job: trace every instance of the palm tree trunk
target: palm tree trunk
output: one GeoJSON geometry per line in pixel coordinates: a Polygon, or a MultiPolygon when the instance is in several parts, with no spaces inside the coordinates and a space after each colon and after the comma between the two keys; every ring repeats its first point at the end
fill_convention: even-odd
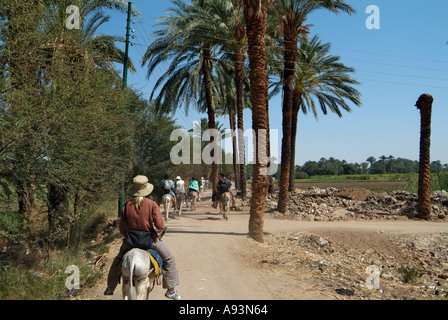
{"type": "Polygon", "coordinates": [[[244,57],[242,52],[243,48],[242,48],[234,55],[235,63],[235,82],[236,86],[237,106],[238,147],[239,164],[239,168],[240,174],[239,173],[240,180],[241,198],[245,201],[247,200],[246,179],[245,154],[244,124],[243,115],[243,84],[244,62],[244,57]]]}
{"type": "Polygon", "coordinates": [[[431,208],[430,173],[430,144],[431,122],[431,112],[433,100],[433,96],[426,94],[422,94],[419,98],[416,104],[417,108],[420,110],[421,118],[420,145],[419,173],[418,186],[418,199],[417,210],[419,218],[428,220],[430,218],[431,208]]]}
{"type": "Polygon", "coordinates": [[[289,185],[289,191],[294,191],[294,187],[295,183],[294,184],[295,174],[295,155],[296,139],[297,133],[298,113],[299,113],[302,101],[302,94],[296,90],[294,90],[293,97],[292,115],[291,132],[291,155],[289,185]]]}
{"type": "Polygon", "coordinates": [[[297,51],[297,37],[285,27],[284,30],[284,41],[285,45],[284,56],[284,75],[283,98],[283,107],[282,111],[283,117],[283,131],[282,144],[281,165],[280,188],[277,209],[280,213],[285,214],[287,207],[290,169],[291,161],[291,128],[293,93],[294,72],[296,61],[298,56],[297,51]]]}
{"type": "MultiPolygon", "coordinates": [[[[207,58],[202,66],[203,70],[203,79],[205,90],[208,120],[208,125],[209,129],[216,129],[215,115],[215,111],[213,105],[213,100],[211,88],[211,78],[210,80],[211,69],[210,71],[211,61],[209,64],[207,58]]],[[[218,165],[215,160],[211,165],[212,169],[212,174],[211,178],[212,190],[216,190],[216,184],[218,180],[218,165]]],[[[215,155],[214,153],[218,150],[215,138],[212,136],[210,140],[213,150],[211,156],[214,157],[215,155]]],[[[208,49],[203,51],[204,57],[210,57],[211,55],[208,49]]]]}
{"type": "MultiPolygon", "coordinates": [[[[266,112],[268,120],[267,121],[268,128],[267,129],[267,156],[269,160],[268,164],[269,168],[268,177],[268,193],[273,195],[274,191],[273,179],[272,170],[272,162],[270,148],[271,150],[270,136],[269,115],[269,96],[267,93],[266,98],[266,112]]],[[[269,79],[267,76],[267,82],[269,85],[269,79]]]]}
{"type": "Polygon", "coordinates": [[[259,242],[263,242],[264,214],[268,183],[266,172],[267,164],[261,163],[259,157],[266,156],[266,143],[258,143],[259,135],[259,130],[267,130],[268,126],[268,121],[266,113],[266,98],[268,86],[267,87],[265,62],[266,54],[266,48],[265,41],[268,0],[244,0],[244,15],[247,27],[248,51],[250,62],[250,77],[252,112],[252,126],[255,136],[255,145],[257,149],[254,158],[252,190],[252,195],[250,205],[249,232],[250,237],[259,242]],[[265,172],[261,172],[263,168],[265,172]]]}
{"type": "Polygon", "coordinates": [[[237,164],[238,154],[236,136],[235,131],[236,133],[236,117],[235,115],[232,107],[229,107],[229,115],[230,129],[232,133],[232,139],[233,159],[233,164],[235,187],[238,190],[240,190],[240,182],[239,165],[237,164]]]}

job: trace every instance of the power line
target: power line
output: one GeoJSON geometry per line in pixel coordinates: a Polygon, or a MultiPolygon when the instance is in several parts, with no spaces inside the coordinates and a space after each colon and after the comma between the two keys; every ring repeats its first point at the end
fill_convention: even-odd
{"type": "MultiPolygon", "coordinates": [[[[442,63],[448,62],[448,60],[437,60],[433,59],[419,58],[396,55],[373,52],[359,50],[339,48],[337,47],[332,47],[331,49],[358,53],[379,56],[389,57],[412,60],[442,63]]],[[[448,79],[423,76],[417,76],[405,74],[358,69],[354,69],[357,71],[367,73],[381,74],[394,76],[441,81],[448,81],[448,79]]],[[[385,66],[393,66],[405,68],[410,68],[422,70],[447,72],[448,70],[433,69],[403,65],[398,65],[389,63],[372,61],[368,61],[352,58],[340,57],[349,60],[385,66]]],[[[371,81],[383,83],[396,84],[410,86],[430,87],[433,88],[448,89],[448,87],[401,82],[397,81],[381,80],[366,78],[361,78],[357,77],[358,80],[371,81]]],[[[146,44],[146,41],[152,41],[143,25],[145,23],[140,20],[136,22],[140,37],[144,44],[137,42],[135,45],[148,48],[150,46],[146,44]]],[[[227,39],[214,36],[197,33],[198,36],[204,36],[219,40],[227,40],[227,39]]],[[[229,54],[234,53],[220,50],[220,52],[229,54]]],[[[154,70],[158,79],[160,76],[156,70],[154,70]]],[[[181,113],[177,112],[182,117],[185,122],[187,122],[181,113]]],[[[160,73],[163,73],[159,64],[158,66],[160,73]]],[[[280,71],[285,70],[282,68],[274,68],[280,71]]],[[[281,49],[285,46],[274,46],[281,49]]],[[[220,57],[230,61],[232,60],[220,57]]],[[[192,50],[197,48],[191,47],[192,50]]],[[[191,121],[187,115],[185,116],[191,121]]],[[[164,63],[168,64],[165,60],[164,63]]]]}
{"type": "MultiPolygon", "coordinates": [[[[147,45],[145,40],[151,41],[149,38],[148,34],[143,26],[139,26],[137,23],[137,30],[140,35],[140,37],[144,43],[144,44],[137,43],[138,46],[144,46],[149,47],[149,45],[147,45]],[[142,35],[145,33],[146,37],[142,35]]],[[[188,129],[191,126],[193,122],[187,114],[185,112],[185,116],[180,112],[176,110],[177,111],[172,114],[176,115],[181,118],[187,126],[188,129]]],[[[159,79],[161,75],[159,75],[157,70],[155,69],[154,68],[154,72],[159,79]]],[[[160,66],[158,65],[157,67],[162,74],[163,72],[160,66]]],[[[143,59],[144,54],[143,52],[142,57],[143,59]]],[[[140,23],[140,20],[137,22],[140,23]]],[[[164,63],[166,63],[165,60],[164,63]]]]}
{"type": "Polygon", "coordinates": [[[332,49],[343,51],[353,52],[378,56],[390,57],[402,59],[414,60],[419,61],[423,61],[439,63],[448,63],[448,60],[437,60],[433,59],[421,58],[412,57],[396,55],[379,53],[377,52],[364,51],[352,49],[347,49],[335,47],[332,47],[332,49]]]}
{"type": "MultiPolygon", "coordinates": [[[[331,49],[345,51],[349,52],[353,52],[371,55],[378,56],[392,57],[395,58],[412,60],[419,61],[423,61],[439,63],[448,63],[448,60],[442,60],[422,58],[413,57],[405,56],[374,52],[370,51],[365,51],[353,49],[349,49],[336,47],[331,47],[331,49]]],[[[212,35],[200,33],[193,33],[199,37],[205,37],[217,40],[229,41],[229,39],[215,36],[217,35],[212,35]]],[[[269,47],[275,47],[280,49],[285,50],[285,45],[266,45],[269,47]]],[[[147,40],[152,41],[152,39],[147,34],[147,40]]],[[[141,23],[143,22],[138,22],[141,23]]]]}

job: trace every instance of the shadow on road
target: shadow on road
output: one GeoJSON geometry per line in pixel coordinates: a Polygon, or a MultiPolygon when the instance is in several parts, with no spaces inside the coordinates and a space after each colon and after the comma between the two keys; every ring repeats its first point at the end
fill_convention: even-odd
{"type": "Polygon", "coordinates": [[[218,234],[234,236],[248,236],[248,233],[229,232],[219,231],[200,231],[182,230],[171,230],[170,229],[169,234],[179,233],[190,234],[211,234],[215,235],[218,234]]]}

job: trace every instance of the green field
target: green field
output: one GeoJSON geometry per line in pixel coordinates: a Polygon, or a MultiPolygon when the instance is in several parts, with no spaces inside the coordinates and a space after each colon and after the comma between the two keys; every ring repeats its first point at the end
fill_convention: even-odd
{"type": "MultiPolygon", "coordinates": [[[[313,176],[307,179],[295,179],[295,185],[299,188],[303,188],[315,186],[322,187],[329,187],[333,186],[341,188],[344,187],[362,187],[377,192],[384,192],[398,189],[416,193],[418,188],[418,173],[407,173],[405,174],[368,174],[346,175],[337,175],[313,176]]],[[[448,191],[448,173],[435,173],[431,175],[431,191],[442,190],[448,191]]],[[[279,180],[275,180],[274,183],[278,189],[279,180]]]]}

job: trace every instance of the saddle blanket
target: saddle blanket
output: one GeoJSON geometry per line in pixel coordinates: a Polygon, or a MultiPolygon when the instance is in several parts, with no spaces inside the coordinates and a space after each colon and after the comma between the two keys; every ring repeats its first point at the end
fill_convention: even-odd
{"type": "Polygon", "coordinates": [[[152,263],[154,266],[155,270],[155,274],[158,275],[162,273],[163,265],[163,260],[160,255],[156,250],[151,249],[147,249],[146,251],[148,254],[152,263]]]}

